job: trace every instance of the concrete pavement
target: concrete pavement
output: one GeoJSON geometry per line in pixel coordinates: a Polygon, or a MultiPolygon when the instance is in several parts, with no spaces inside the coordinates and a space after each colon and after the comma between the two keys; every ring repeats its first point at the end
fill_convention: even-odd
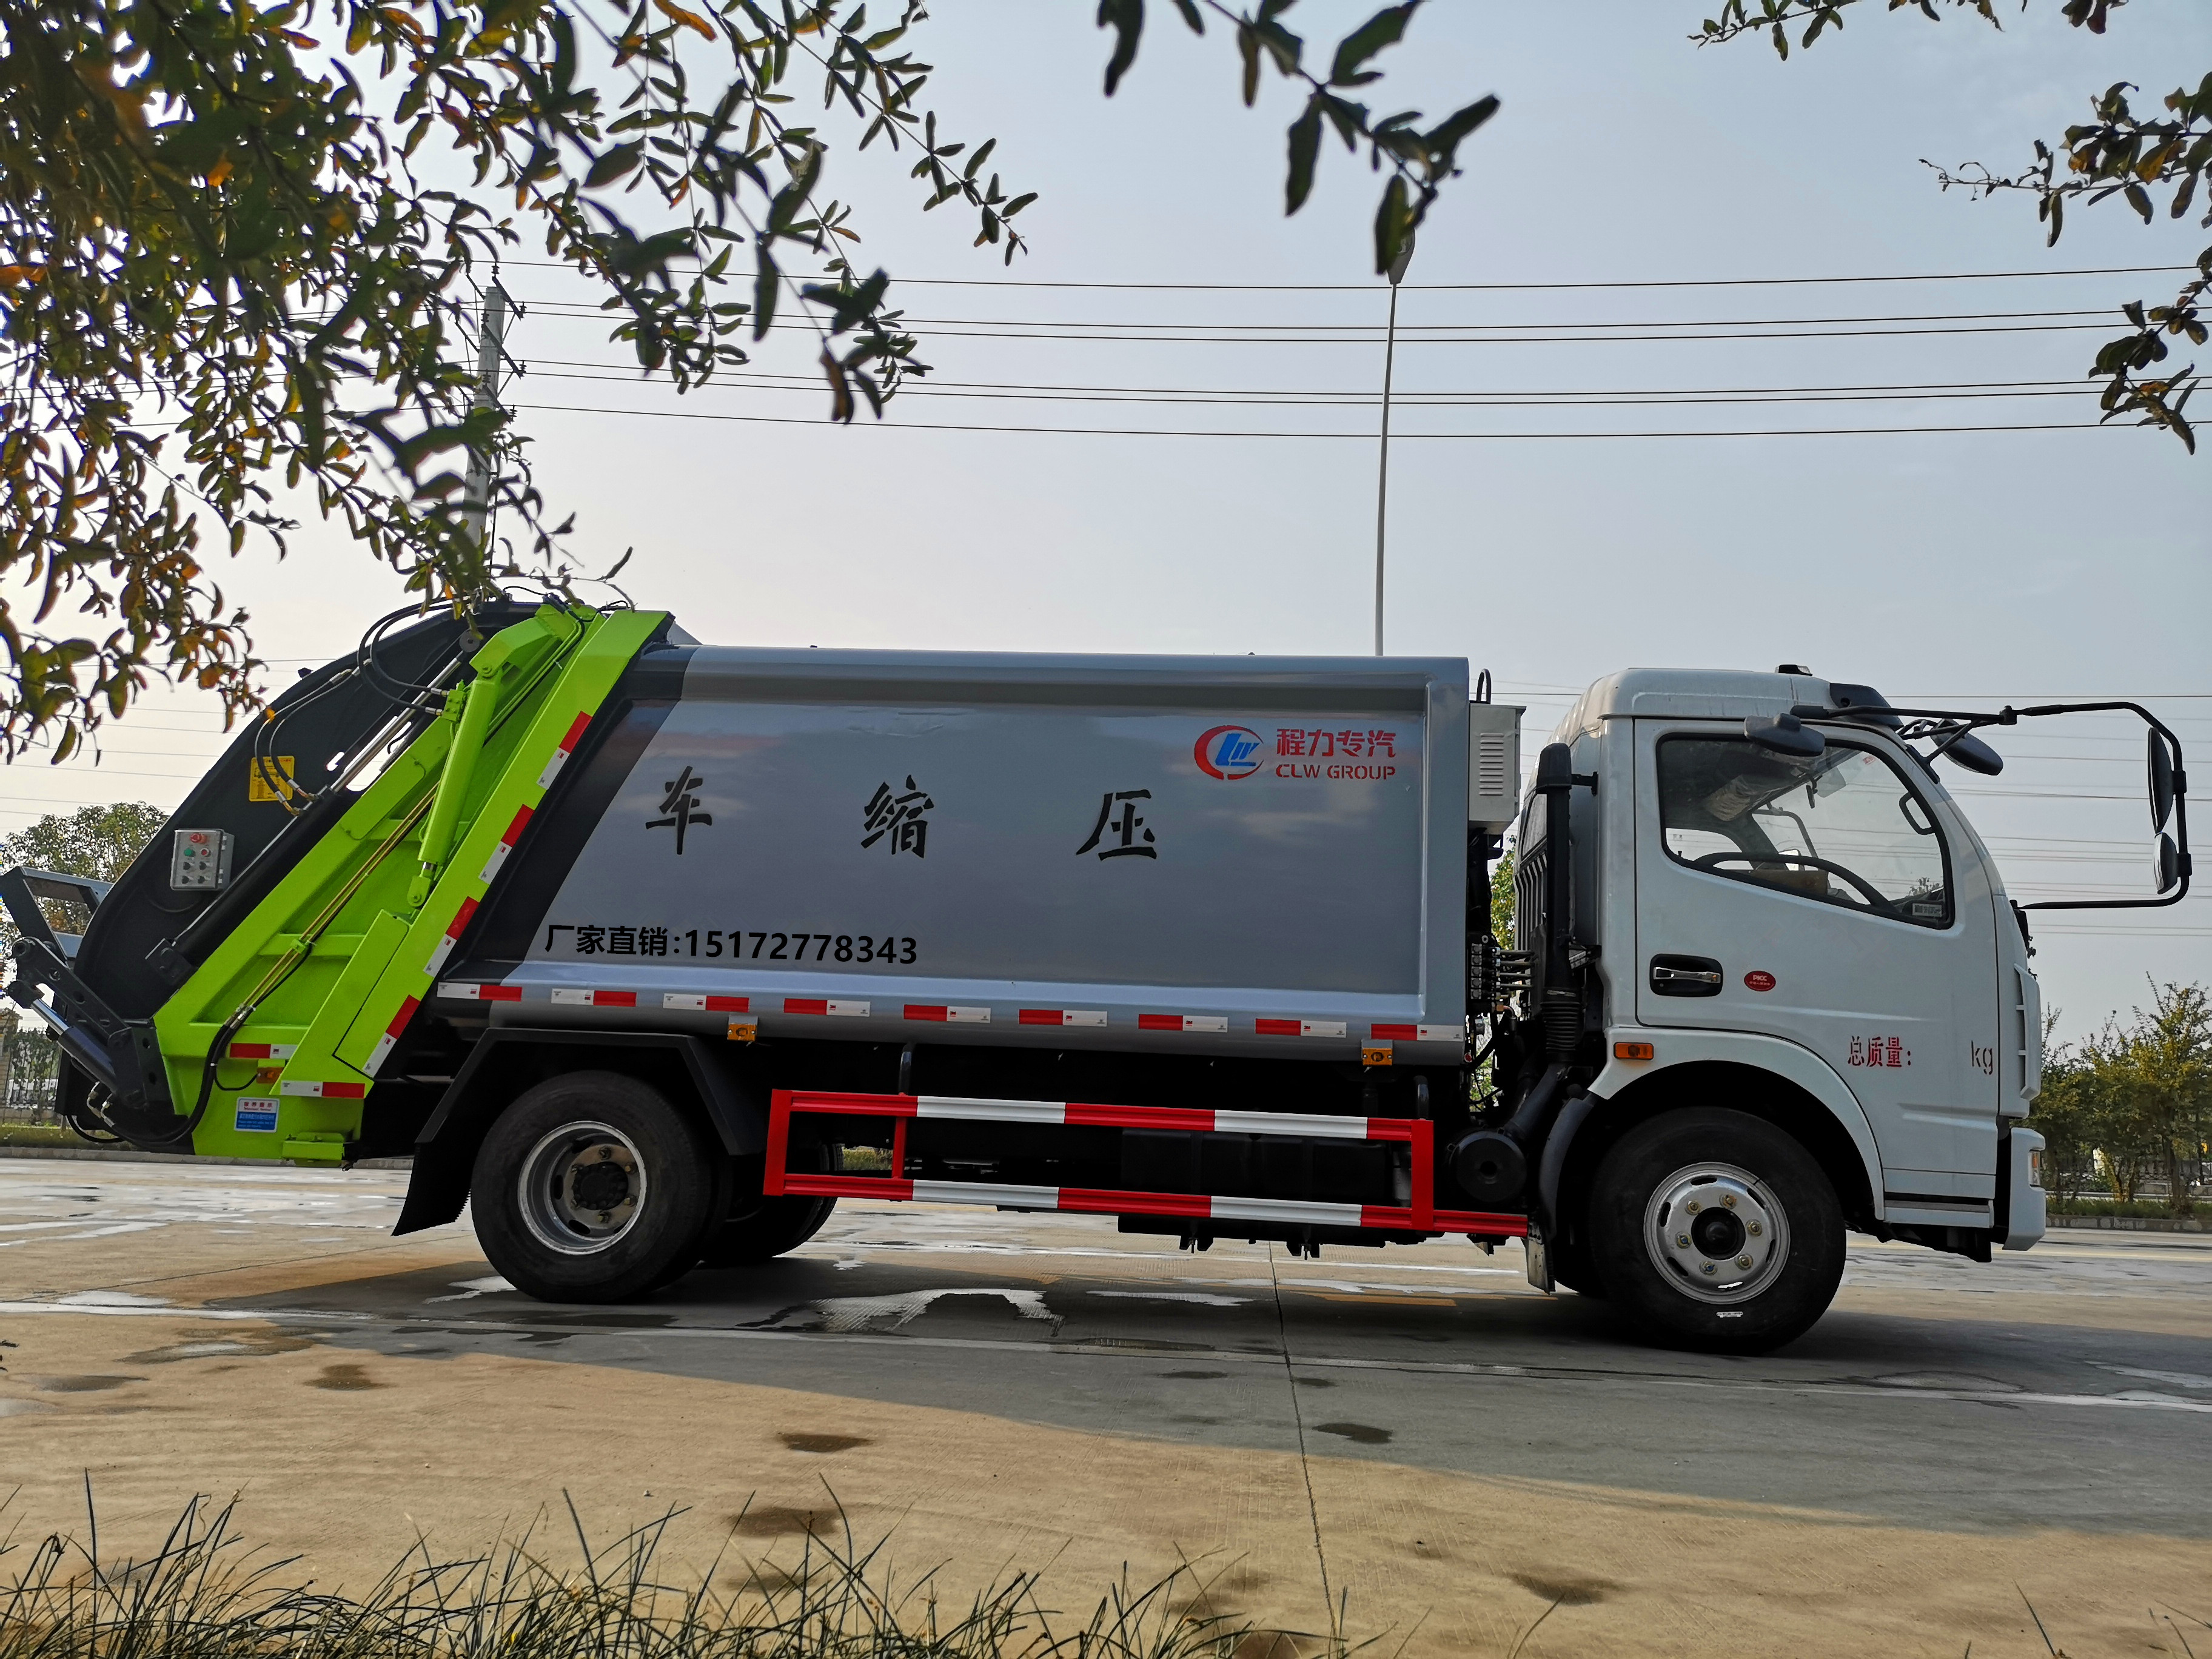
{"type": "Polygon", "coordinates": [[[1308,1633],[1342,1607],[1346,1631],[1412,1653],[1506,1652],[1549,1607],[1524,1653],[1684,1651],[1719,1640],[1792,1652],[2045,1652],[2021,1598],[2077,1653],[2160,1638],[2160,1604],[2211,1618],[2212,1238],[2077,1233],[1986,1267],[1857,1239],[1838,1309],[1790,1350],[1759,1358],[1710,1358],[1638,1346],[1598,1302],[1531,1292],[1514,1250],[1487,1257],[1463,1243],[1293,1260],[1279,1247],[1223,1243],[1196,1255],[1097,1218],[848,1202],[809,1247],[763,1269],[693,1275],[647,1304],[615,1310],[533,1304],[490,1274],[465,1225],[392,1241],[404,1173],[0,1162],[0,1400],[19,1530],[71,1525],[90,1469],[106,1539],[149,1534],[193,1492],[245,1491],[244,1523],[323,1579],[363,1586],[424,1532],[458,1555],[570,1496],[605,1530],[684,1505],[672,1547],[702,1572],[733,1538],[748,1574],[787,1571],[809,1528],[838,1511],[914,1573],[943,1565],[946,1587],[1042,1568],[1061,1607],[1087,1605],[1123,1568],[1141,1583],[1195,1559],[1212,1583],[1202,1607],[1308,1633]]]}

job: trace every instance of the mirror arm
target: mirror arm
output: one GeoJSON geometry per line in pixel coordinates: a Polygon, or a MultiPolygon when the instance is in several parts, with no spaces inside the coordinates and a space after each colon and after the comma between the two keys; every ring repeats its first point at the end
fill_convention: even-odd
{"type": "Polygon", "coordinates": [[[2017,708],[2008,704],[1996,713],[1892,707],[1863,712],[1810,704],[1796,706],[1790,712],[1802,720],[1871,724],[1866,716],[1877,711],[1883,715],[1958,723],[1960,735],[1982,726],[2012,726],[2023,720],[2077,713],[2125,711],[2136,714],[2166,741],[2173,763],[2173,806],[2178,882],[2171,893],[2146,899],[2045,901],[2020,905],[2021,910],[2151,908],[2179,904],[2190,890],[2192,865],[2186,830],[2186,777],[2180,740],[2173,730],[2141,703],[2128,699],[2090,702],[2048,703],[2017,708]]]}

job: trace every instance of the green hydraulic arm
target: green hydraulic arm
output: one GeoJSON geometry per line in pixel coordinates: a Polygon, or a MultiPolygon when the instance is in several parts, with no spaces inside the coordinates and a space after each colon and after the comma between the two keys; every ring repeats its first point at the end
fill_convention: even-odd
{"type": "Polygon", "coordinates": [[[365,788],[338,822],[218,945],[154,1017],[172,1096],[180,1114],[201,1113],[191,1142],[196,1153],[336,1164],[348,1158],[380,1071],[468,926],[499,867],[632,659],[663,623],[666,614],[550,605],[489,637],[470,661],[473,676],[446,692],[443,709],[365,788]]]}

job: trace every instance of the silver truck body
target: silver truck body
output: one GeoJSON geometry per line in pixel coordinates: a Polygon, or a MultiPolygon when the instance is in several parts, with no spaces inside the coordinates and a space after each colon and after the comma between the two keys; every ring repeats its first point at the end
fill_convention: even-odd
{"type": "Polygon", "coordinates": [[[626,719],[652,728],[541,916],[525,959],[498,972],[522,997],[494,1011],[501,1023],[665,1023],[672,1012],[719,1032],[726,1010],[682,1006],[696,998],[744,999],[760,1035],[912,1040],[920,1008],[933,1041],[1358,1060],[1363,1047],[1392,1046],[1405,1063],[1457,1064],[1464,1044],[1468,670],[1462,659],[1025,656],[673,647],[644,666],[682,688],[672,701],[641,700],[626,719]],[[613,991],[611,1007],[578,995],[613,991]]]}

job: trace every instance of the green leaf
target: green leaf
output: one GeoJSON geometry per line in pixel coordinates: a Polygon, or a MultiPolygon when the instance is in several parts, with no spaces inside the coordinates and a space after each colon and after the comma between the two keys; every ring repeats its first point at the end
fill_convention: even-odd
{"type": "Polygon", "coordinates": [[[623,176],[637,165],[642,148],[642,142],[635,142],[611,148],[598,158],[586,173],[584,182],[586,188],[601,187],[623,176]]]}
{"type": "Polygon", "coordinates": [[[1385,275],[1390,270],[1413,228],[1413,216],[1408,187],[1403,174],[1393,175],[1386,188],[1375,222],[1376,274],[1385,275]]]}
{"type": "Polygon", "coordinates": [[[754,307],[753,338],[757,342],[764,337],[773,320],[781,288],[781,274],[768,241],[763,238],[757,246],[757,270],[754,290],[754,307]]]}
{"type": "Polygon", "coordinates": [[[1311,96],[1302,115],[1288,128],[1288,168],[1285,190],[1287,215],[1295,215],[1307,200],[1312,186],[1322,136],[1322,102],[1321,94],[1311,96]]]}
{"type": "Polygon", "coordinates": [[[1337,48],[1328,80],[1332,85],[1346,86],[1359,84],[1374,76],[1359,73],[1367,60],[1386,47],[1398,43],[1412,17],[1425,0],[1405,0],[1404,3],[1384,8],[1345,38],[1337,48]]]}
{"type": "Polygon", "coordinates": [[[1425,143],[1439,172],[1450,170],[1458,144],[1496,114],[1501,103],[1494,94],[1478,100],[1451,115],[1425,136],[1425,143]]]}
{"type": "Polygon", "coordinates": [[[1145,19],[1143,0],[1100,0],[1097,20],[1098,27],[1114,29],[1116,40],[1104,76],[1104,94],[1110,98],[1114,94],[1123,75],[1134,63],[1145,19]]]}

